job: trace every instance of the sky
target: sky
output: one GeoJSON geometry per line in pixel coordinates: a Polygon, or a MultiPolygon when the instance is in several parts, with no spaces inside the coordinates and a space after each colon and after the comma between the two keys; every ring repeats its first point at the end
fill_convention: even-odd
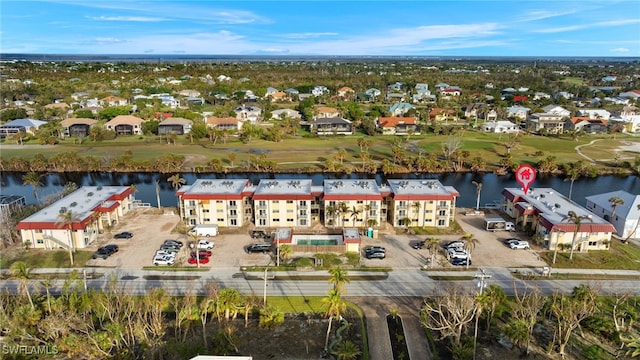
{"type": "Polygon", "coordinates": [[[551,0],[533,1],[517,0],[485,1],[390,1],[379,0],[337,1],[304,0],[290,1],[224,1],[54,0],[39,1],[25,0],[1,0],[0,5],[0,53],[43,54],[140,54],[245,55],[462,56],[558,56],[640,57],[640,0],[563,1],[551,0]]]}

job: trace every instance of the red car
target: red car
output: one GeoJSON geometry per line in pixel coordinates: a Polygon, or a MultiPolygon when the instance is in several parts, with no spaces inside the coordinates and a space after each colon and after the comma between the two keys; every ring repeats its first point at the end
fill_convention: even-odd
{"type": "Polygon", "coordinates": [[[212,254],[213,253],[209,250],[204,249],[200,249],[197,254],[195,251],[191,252],[191,257],[195,258],[195,257],[199,256],[201,258],[206,257],[210,257],[212,254]]]}
{"type": "Polygon", "coordinates": [[[203,257],[199,258],[199,259],[195,257],[192,257],[188,259],[188,263],[191,264],[198,264],[198,260],[199,260],[199,264],[205,264],[209,263],[209,257],[203,257]]]}

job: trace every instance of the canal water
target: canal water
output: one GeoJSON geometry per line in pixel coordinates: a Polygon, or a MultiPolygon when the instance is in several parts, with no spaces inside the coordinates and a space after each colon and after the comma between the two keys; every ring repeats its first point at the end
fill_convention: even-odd
{"type": "MultiPolygon", "coordinates": [[[[374,178],[380,185],[387,179],[437,179],[445,185],[455,187],[460,194],[457,203],[458,207],[476,207],[476,187],[471,181],[482,183],[480,204],[483,205],[501,199],[501,191],[507,187],[520,187],[512,174],[501,176],[494,174],[451,173],[441,174],[402,174],[385,176],[381,173],[375,176],[356,174],[336,174],[314,173],[310,174],[290,173],[269,174],[265,173],[208,174],[202,173],[196,174],[187,173],[182,174],[187,184],[191,184],[198,178],[214,179],[237,178],[247,178],[252,182],[257,184],[262,179],[312,179],[314,185],[321,185],[324,179],[349,179],[374,178]]],[[[66,182],[74,182],[79,186],[117,185],[124,186],[135,185],[137,189],[136,198],[157,207],[156,182],[159,190],[161,205],[165,207],[173,207],[177,205],[175,190],[167,179],[172,174],[144,173],[55,173],[53,174],[43,174],[41,187],[37,189],[39,200],[54,197],[61,192],[66,182]]],[[[586,205],[585,197],[596,194],[618,190],[624,190],[632,194],[640,194],[640,177],[636,176],[623,177],[607,175],[594,178],[580,178],[574,182],[571,198],[579,204],[586,205]]],[[[0,175],[1,195],[21,195],[26,197],[27,203],[36,203],[32,187],[22,185],[23,173],[11,172],[4,172],[0,175]]],[[[568,197],[571,183],[562,177],[544,176],[539,175],[530,188],[550,187],[568,197]]]]}

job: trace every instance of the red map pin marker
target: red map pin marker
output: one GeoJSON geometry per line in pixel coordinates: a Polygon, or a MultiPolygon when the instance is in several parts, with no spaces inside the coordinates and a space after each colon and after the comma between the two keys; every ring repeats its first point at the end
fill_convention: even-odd
{"type": "Polygon", "coordinates": [[[526,195],[528,191],[530,186],[534,181],[536,177],[536,170],[532,166],[527,164],[523,164],[516,169],[515,176],[518,183],[521,184],[525,195],[526,195]]]}

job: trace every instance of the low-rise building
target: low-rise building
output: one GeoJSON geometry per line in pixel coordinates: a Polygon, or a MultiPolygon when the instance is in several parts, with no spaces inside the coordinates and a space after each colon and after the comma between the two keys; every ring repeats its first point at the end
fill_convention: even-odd
{"type": "Polygon", "coordinates": [[[528,131],[536,133],[557,134],[562,134],[564,130],[565,121],[562,115],[550,113],[535,113],[528,117],[526,121],[526,127],[528,131]]]}
{"type": "Polygon", "coordinates": [[[389,194],[388,207],[390,215],[390,220],[393,226],[402,227],[448,227],[455,217],[456,199],[459,195],[458,191],[454,188],[449,186],[443,186],[438,180],[387,180],[391,190],[389,194]]]}
{"type": "Polygon", "coordinates": [[[255,214],[255,225],[259,227],[307,227],[311,226],[312,220],[312,204],[315,204],[317,196],[320,196],[320,188],[313,188],[311,179],[261,179],[252,197],[255,214]]]}
{"type": "Polygon", "coordinates": [[[337,180],[325,180],[323,186],[323,195],[322,195],[324,218],[324,222],[326,226],[335,227],[367,227],[380,225],[386,218],[386,205],[383,210],[383,199],[388,193],[388,187],[384,193],[374,179],[364,179],[360,180],[348,179],[341,179],[337,180]]]}
{"type": "Polygon", "coordinates": [[[609,192],[586,197],[586,208],[592,212],[600,216],[611,223],[615,227],[617,236],[624,239],[640,239],[640,195],[634,195],[622,190],[609,192]],[[618,203],[612,201],[612,199],[621,200],[623,203],[618,203]],[[614,202],[617,206],[613,206],[614,202]]]}
{"type": "Polygon", "coordinates": [[[411,134],[419,134],[417,123],[417,119],[414,117],[380,117],[378,120],[378,125],[384,135],[404,135],[411,134]]]}
{"type": "Polygon", "coordinates": [[[542,188],[530,189],[525,195],[523,190],[519,188],[505,188],[502,193],[504,200],[504,208],[505,213],[515,219],[514,223],[518,229],[532,231],[543,239],[543,247],[552,250],[566,248],[570,249],[574,243],[574,251],[583,252],[591,250],[608,250],[612,235],[616,230],[612,224],[590,211],[570,200],[552,188],[542,188]],[[572,220],[570,213],[578,217],[579,221],[572,220]]]}
{"type": "Polygon", "coordinates": [[[182,186],[177,192],[180,215],[190,225],[213,224],[223,227],[242,227],[252,220],[252,207],[250,199],[253,193],[254,189],[248,179],[198,179],[191,185],[182,186]]]}
{"type": "Polygon", "coordinates": [[[126,186],[84,186],[79,189],[19,222],[17,228],[21,232],[22,241],[34,248],[53,249],[61,248],[74,250],[86,248],[96,240],[99,234],[107,227],[118,223],[123,216],[134,208],[135,199],[133,188],[126,186]]]}

